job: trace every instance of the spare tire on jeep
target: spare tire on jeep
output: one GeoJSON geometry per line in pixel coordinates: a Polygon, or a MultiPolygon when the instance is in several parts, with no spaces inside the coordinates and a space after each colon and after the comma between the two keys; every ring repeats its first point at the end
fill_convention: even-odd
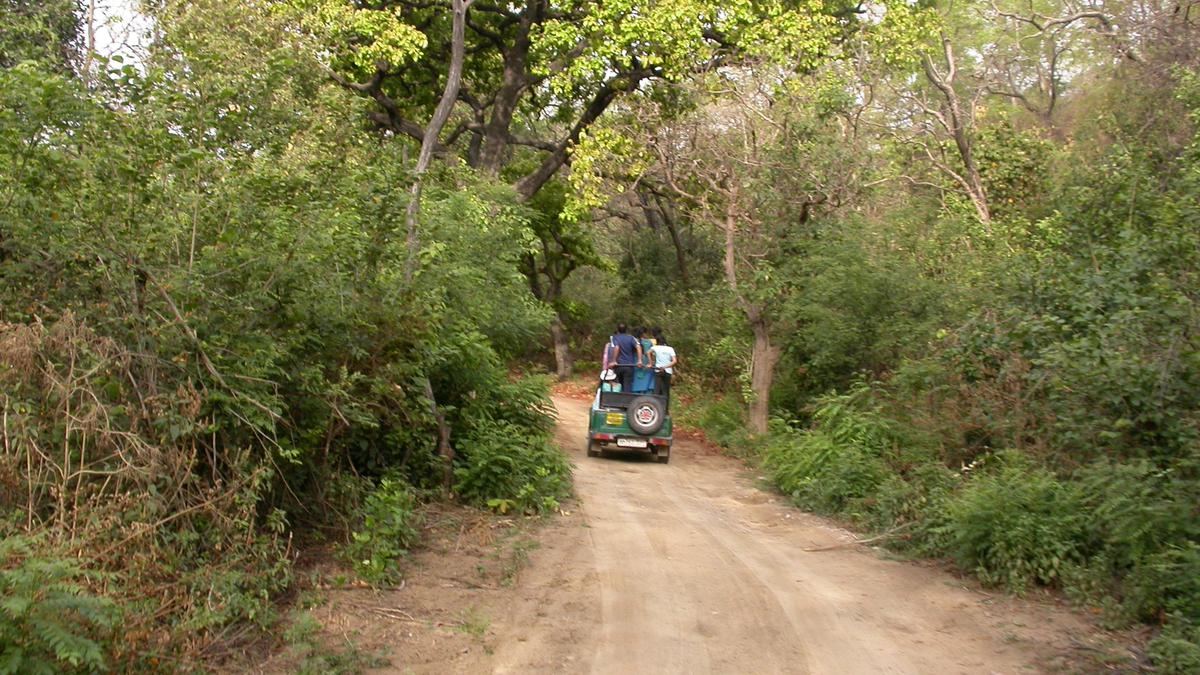
{"type": "Polygon", "coordinates": [[[652,435],[663,426],[665,418],[665,411],[663,403],[654,397],[646,396],[639,396],[631,401],[627,408],[627,418],[630,428],[637,433],[643,435],[652,435]]]}

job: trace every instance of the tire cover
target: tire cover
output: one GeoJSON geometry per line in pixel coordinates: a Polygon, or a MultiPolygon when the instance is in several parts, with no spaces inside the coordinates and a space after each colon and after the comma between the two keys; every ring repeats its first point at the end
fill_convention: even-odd
{"type": "Polygon", "coordinates": [[[665,411],[663,405],[657,399],[646,396],[634,398],[627,408],[627,418],[630,428],[637,433],[643,435],[651,435],[658,431],[663,425],[665,421],[665,411]]]}

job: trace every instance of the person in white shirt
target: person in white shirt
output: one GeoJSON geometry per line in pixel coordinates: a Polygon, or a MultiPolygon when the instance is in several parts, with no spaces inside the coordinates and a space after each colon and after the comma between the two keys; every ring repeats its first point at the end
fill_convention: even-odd
{"type": "Polygon", "coordinates": [[[653,364],[656,370],[655,387],[655,394],[669,398],[671,381],[674,368],[677,363],[677,356],[675,351],[666,341],[661,329],[656,328],[653,332],[656,342],[650,351],[653,358],[653,364]]]}

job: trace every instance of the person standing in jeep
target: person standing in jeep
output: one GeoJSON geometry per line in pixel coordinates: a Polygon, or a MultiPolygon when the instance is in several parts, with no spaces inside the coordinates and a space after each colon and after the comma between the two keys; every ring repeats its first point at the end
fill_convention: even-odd
{"type": "Polygon", "coordinates": [[[655,346],[651,349],[652,365],[656,369],[655,394],[669,398],[671,381],[674,369],[677,364],[677,356],[675,350],[666,341],[661,329],[657,328],[653,332],[655,339],[655,346]]]}
{"type": "Polygon", "coordinates": [[[616,332],[610,339],[611,348],[616,352],[610,362],[615,363],[614,370],[620,382],[622,391],[627,392],[631,390],[634,368],[642,361],[643,353],[640,341],[627,333],[627,327],[623,322],[616,327],[616,332]]]}

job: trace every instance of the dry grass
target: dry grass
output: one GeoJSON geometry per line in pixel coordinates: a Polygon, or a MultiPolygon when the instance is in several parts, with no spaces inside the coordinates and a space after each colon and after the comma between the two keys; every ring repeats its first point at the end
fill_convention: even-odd
{"type": "Polygon", "coordinates": [[[228,605],[239,600],[230,595],[248,584],[236,580],[263,574],[262,568],[287,559],[289,544],[280,532],[264,538],[257,497],[270,472],[251,450],[219,458],[216,447],[194,431],[203,427],[202,393],[185,377],[175,387],[159,392],[157,368],[148,357],[130,352],[67,314],[53,324],[0,324],[0,506],[19,515],[3,527],[37,542],[41,555],[75,558],[97,575],[90,591],[110,597],[127,609],[124,636],[111,648],[118,664],[136,668],[138,655],[157,652],[178,663],[191,662],[221,642],[241,638],[228,605]]]}

